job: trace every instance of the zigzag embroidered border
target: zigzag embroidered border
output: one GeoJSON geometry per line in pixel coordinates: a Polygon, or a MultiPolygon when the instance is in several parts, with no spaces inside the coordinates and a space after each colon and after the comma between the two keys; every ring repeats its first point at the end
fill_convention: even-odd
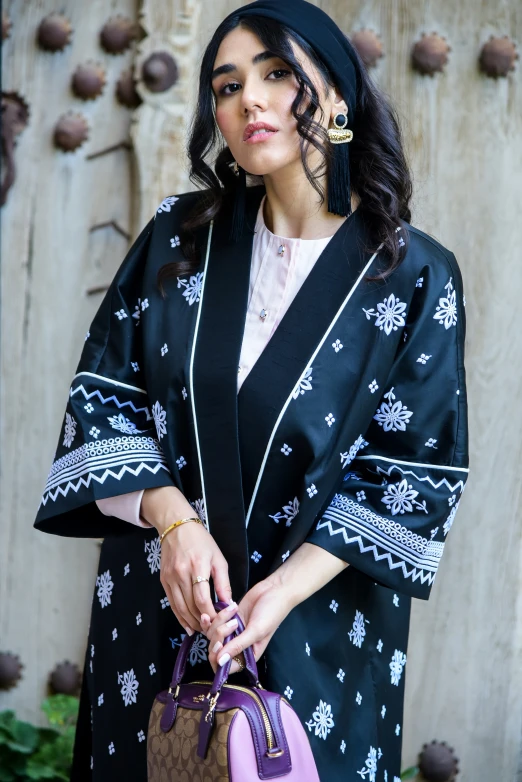
{"type": "Polygon", "coordinates": [[[88,486],[92,478],[103,484],[109,475],[119,481],[126,470],[136,475],[144,468],[155,473],[161,468],[169,471],[164,454],[158,440],[150,437],[133,437],[129,436],[93,441],[86,443],[61,457],[53,463],[44,492],[51,495],[53,488],[58,490],[51,499],[55,499],[58,493],[66,494],[71,488],[77,492],[81,485],[88,486]],[[116,474],[112,468],[125,467],[116,474]],[[68,484],[65,490],[58,488],[64,483],[68,484]],[[93,473],[104,470],[102,477],[93,473]],[[127,466],[141,462],[133,469],[127,466]],[[86,484],[84,477],[87,473],[89,477],[86,484]],[[72,482],[79,479],[77,483],[72,482]]]}
{"type": "Polygon", "coordinates": [[[76,492],[83,486],[88,488],[92,480],[102,484],[104,483],[107,477],[112,477],[117,480],[121,480],[122,476],[127,472],[136,477],[145,469],[155,475],[160,469],[164,469],[168,472],[170,472],[167,466],[158,462],[152,467],[142,462],[134,469],[125,464],[118,474],[107,468],[102,475],[98,476],[91,472],[88,473],[87,478],[81,477],[75,484],[70,481],[64,487],[58,486],[55,492],[50,491],[44,494],[42,498],[41,505],[46,505],[48,500],[56,501],[59,495],[65,497],[71,489],[76,492]]]}
{"type": "Polygon", "coordinates": [[[87,402],[93,397],[97,397],[103,405],[112,402],[120,409],[129,406],[136,413],[145,413],[147,420],[153,420],[148,407],[137,408],[132,401],[129,400],[121,403],[114,394],[106,398],[101,394],[100,390],[96,389],[89,393],[82,384],[73,389],[71,387],[69,395],[72,399],[80,390],[87,402]]]}
{"type": "Polygon", "coordinates": [[[346,544],[359,543],[360,554],[372,552],[376,561],[387,559],[390,571],[401,567],[405,578],[420,579],[421,583],[433,582],[444,548],[444,543],[429,540],[413,533],[405,528],[397,530],[394,523],[378,515],[342,495],[335,495],[334,499],[317,524],[317,530],[326,528],[331,536],[341,534],[346,544]],[[370,545],[365,545],[363,538],[370,541],[370,545]],[[421,551],[420,541],[425,541],[421,551]],[[380,554],[377,547],[384,551],[380,554]],[[339,525],[335,530],[333,524],[339,525]],[[356,533],[350,537],[350,532],[356,533]],[[413,567],[408,571],[408,565],[413,567]],[[395,556],[398,561],[393,561],[395,556]]]}

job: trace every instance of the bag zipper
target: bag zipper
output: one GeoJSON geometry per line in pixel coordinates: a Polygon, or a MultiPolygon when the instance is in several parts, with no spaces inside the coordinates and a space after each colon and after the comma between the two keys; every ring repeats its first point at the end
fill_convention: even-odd
{"type": "MultiPolygon", "coordinates": [[[[272,750],[274,750],[274,741],[273,732],[268,713],[264,704],[260,697],[250,689],[238,685],[226,684],[222,687],[238,690],[250,696],[255,701],[259,708],[263,720],[268,749],[268,757],[278,757],[280,753],[271,755],[272,750]]],[[[208,681],[195,681],[190,684],[203,685],[212,685],[212,682],[208,681]]]]}

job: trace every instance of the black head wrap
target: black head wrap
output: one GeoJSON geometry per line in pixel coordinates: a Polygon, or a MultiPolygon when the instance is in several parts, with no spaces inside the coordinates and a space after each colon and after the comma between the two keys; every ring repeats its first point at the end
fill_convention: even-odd
{"type": "Polygon", "coordinates": [[[305,0],[257,0],[233,11],[226,19],[237,15],[246,16],[261,16],[273,19],[293,30],[311,45],[328,67],[341,93],[349,108],[349,125],[353,120],[359,86],[359,67],[357,55],[352,45],[346,36],[333,20],[320,8],[305,0]]]}
{"type": "MultiPolygon", "coordinates": [[[[360,86],[360,66],[358,56],[348,38],[330,17],[320,8],[305,0],[257,0],[236,9],[226,17],[225,21],[235,16],[256,16],[267,17],[283,24],[294,31],[309,43],[330,70],[333,80],[348,106],[348,122],[346,128],[353,124],[360,86]]],[[[328,210],[339,215],[349,215],[351,211],[348,143],[333,145],[331,166],[328,175],[328,210]]],[[[239,179],[235,201],[231,237],[235,240],[241,235],[243,228],[246,185],[246,172],[240,168],[239,179]]]]}

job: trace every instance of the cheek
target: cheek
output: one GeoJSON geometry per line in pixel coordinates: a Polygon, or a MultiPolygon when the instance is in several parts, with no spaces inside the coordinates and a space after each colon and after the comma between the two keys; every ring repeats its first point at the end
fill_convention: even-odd
{"type": "Polygon", "coordinates": [[[217,107],[216,110],[216,121],[220,130],[225,137],[234,130],[234,128],[236,121],[232,116],[232,112],[225,107],[217,107]]]}

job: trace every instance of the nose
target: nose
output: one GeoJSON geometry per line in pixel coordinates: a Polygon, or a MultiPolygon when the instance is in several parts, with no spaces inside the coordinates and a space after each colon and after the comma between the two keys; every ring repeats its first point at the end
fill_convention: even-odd
{"type": "Polygon", "coordinates": [[[267,104],[266,91],[261,81],[254,79],[247,79],[244,84],[241,97],[241,110],[247,115],[257,110],[266,110],[267,104]]]}

